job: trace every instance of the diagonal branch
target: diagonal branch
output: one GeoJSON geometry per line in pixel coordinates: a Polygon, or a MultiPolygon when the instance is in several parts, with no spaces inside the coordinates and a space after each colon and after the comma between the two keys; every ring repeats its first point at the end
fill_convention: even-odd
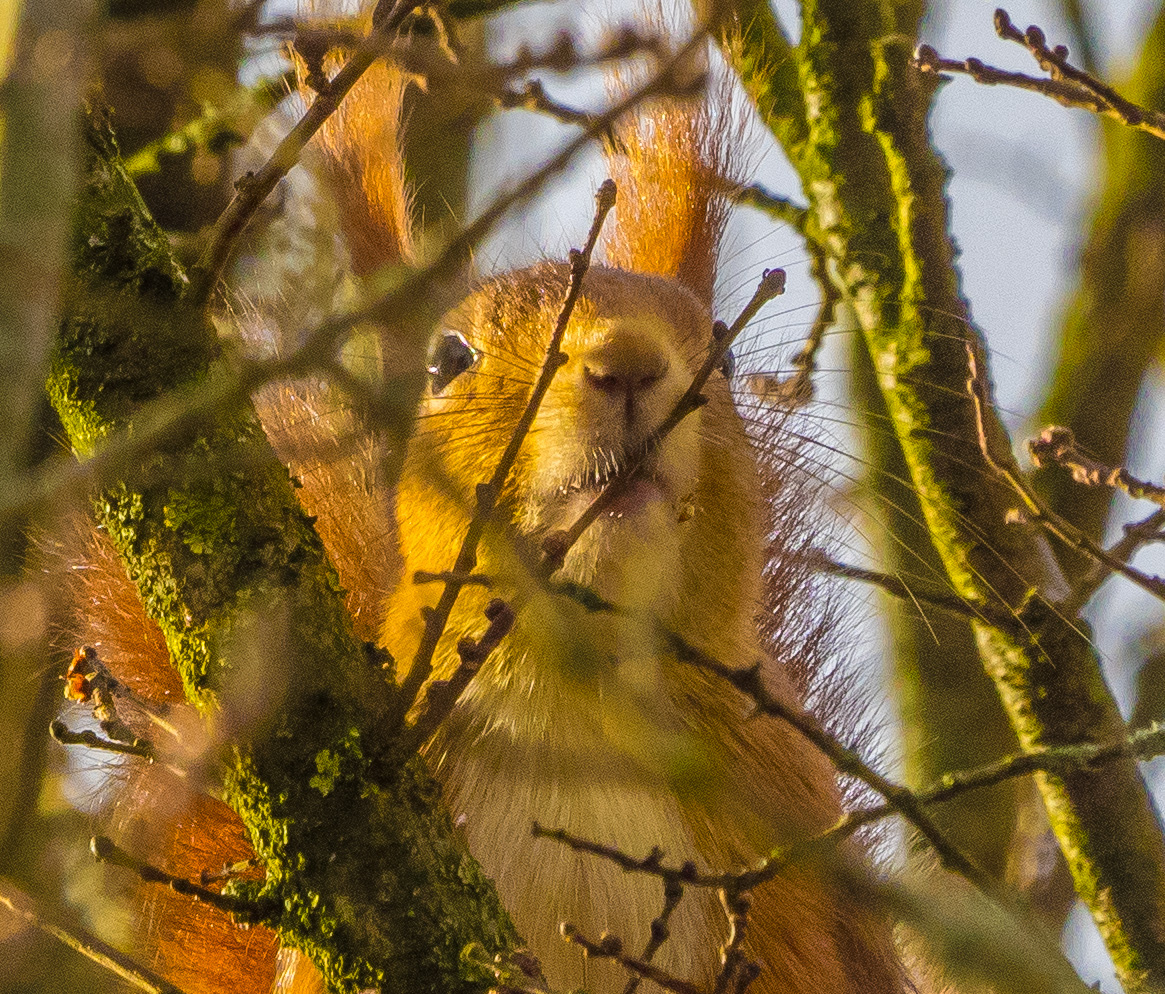
{"type": "Polygon", "coordinates": [[[68,947],[119,977],[128,984],[148,994],[182,994],[181,990],[160,976],[81,928],[65,923],[42,904],[7,881],[0,878],[0,904],[27,925],[53,937],[68,947]]]}
{"type": "Polygon", "coordinates": [[[297,162],[307,145],[362,76],[383,53],[385,39],[392,36],[411,12],[420,4],[420,0],[396,0],[384,16],[377,17],[381,6],[373,16],[373,26],[367,38],[334,77],[320,88],[308,109],[257,173],[249,173],[236,183],[237,192],[215,224],[208,243],[194,271],[192,294],[196,302],[205,302],[213,292],[238,240],[268,195],[297,162]]]}
{"type": "MultiPolygon", "coordinates": [[[[1155,597],[1165,600],[1165,580],[1138,570],[1100,546],[1075,526],[1053,511],[1015,469],[996,460],[992,453],[988,439],[984,412],[987,404],[986,385],[979,367],[974,343],[966,342],[969,375],[966,386],[974,407],[980,449],[984,459],[992,470],[1013,489],[1022,501],[1030,518],[1070,547],[1089,556],[1099,565],[1110,571],[1119,573],[1155,597]]],[[[1078,592],[1074,592],[1056,606],[1067,616],[1072,616],[1081,605],[1078,592]]]]}
{"type": "Polygon", "coordinates": [[[571,274],[569,286],[539,375],[526,406],[489,481],[477,485],[476,509],[438,603],[425,617],[425,630],[408,674],[402,684],[402,700],[410,706],[432,671],[432,659],[460,592],[475,566],[477,549],[509,473],[555,375],[568,359],[560,347],[580,292],[601,228],[615,202],[616,192],[614,181],[605,180],[596,194],[596,211],[584,248],[570,253],[571,274]]]}

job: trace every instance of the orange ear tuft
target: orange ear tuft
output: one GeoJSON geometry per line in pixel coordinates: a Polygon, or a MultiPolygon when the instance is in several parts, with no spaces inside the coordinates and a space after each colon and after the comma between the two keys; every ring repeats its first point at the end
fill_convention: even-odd
{"type": "MultiPolygon", "coordinates": [[[[733,121],[731,112],[715,113],[702,97],[689,100],[668,99],[645,106],[633,121],[616,129],[615,139],[607,154],[611,174],[620,189],[613,223],[608,225],[604,248],[608,262],[616,267],[676,279],[711,309],[718,258],[727,217],[733,158],[740,148],[742,126],[733,121]]],[[[731,105],[728,92],[718,104],[731,105]]]]}
{"type": "MultiPolygon", "coordinates": [[[[410,198],[407,191],[400,145],[401,115],[406,78],[400,70],[380,60],[370,66],[318,132],[313,145],[322,154],[324,178],[337,207],[341,229],[350,251],[352,271],[359,277],[369,276],[388,264],[411,261],[414,253],[410,198]]],[[[295,59],[301,92],[308,101],[314,95],[304,81],[309,71],[302,58],[295,59]]],[[[323,60],[323,69],[332,75],[343,62],[342,50],[332,50],[323,60]]]]}

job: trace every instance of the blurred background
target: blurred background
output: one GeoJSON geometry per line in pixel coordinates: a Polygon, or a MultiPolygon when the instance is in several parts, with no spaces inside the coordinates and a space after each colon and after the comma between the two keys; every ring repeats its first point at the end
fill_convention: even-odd
{"type": "MultiPolygon", "coordinates": [[[[932,118],[934,142],[952,170],[950,194],[964,290],[989,345],[997,402],[1017,447],[1046,423],[1066,423],[1095,455],[1153,481],[1165,475],[1161,360],[1165,311],[1165,143],[1031,94],[955,77],[940,88],[932,118]]],[[[286,5],[207,1],[112,0],[107,11],[81,0],[12,0],[0,10],[0,66],[5,66],[0,184],[4,251],[35,257],[46,273],[61,254],[76,146],[71,124],[77,101],[99,77],[123,151],[151,209],[187,260],[230,195],[233,178],[257,162],[292,118],[277,106],[286,90],[286,5]]],[[[107,761],[51,743],[45,729],[61,701],[60,676],[72,646],[54,582],[39,583],[28,535],[50,524],[40,519],[6,530],[0,630],[0,783],[0,873],[112,942],[125,936],[116,884],[93,864],[86,847],[106,794],[107,761]]],[[[850,655],[884,724],[883,743],[867,748],[912,783],[926,783],[943,770],[974,765],[1013,748],[1001,714],[971,657],[967,630],[946,618],[921,617],[861,588],[846,590],[864,619],[850,655]]],[[[844,320],[829,334],[814,408],[822,470],[836,490],[843,558],[931,581],[934,566],[903,507],[869,382],[844,320]]],[[[577,133],[544,115],[522,110],[499,111],[480,100],[436,107],[414,94],[406,155],[432,245],[577,133]]],[[[1009,788],[945,813],[951,829],[986,866],[1022,884],[1087,980],[1117,991],[1090,922],[1073,904],[1054,854],[1041,845],[1041,819],[1024,788],[1009,788]]],[[[1052,0],[1011,5],[1015,24],[1037,23],[1079,63],[1148,107],[1165,108],[1165,10],[1155,0],[1052,0]]],[[[813,320],[819,294],[796,232],[746,207],[733,215],[718,293],[722,318],[735,316],[766,265],[789,269],[788,292],[759,319],[746,350],[753,367],[778,368],[798,349],[813,320]]],[[[1088,611],[1114,692],[1133,725],[1165,718],[1165,606],[1121,579],[1105,585],[1088,611]]],[[[585,233],[603,164],[596,149],[551,183],[537,201],[511,217],[478,250],[474,265],[484,274],[563,254],[585,233]]],[[[465,24],[464,40],[501,60],[525,45],[545,49],[560,30],[596,44],[606,24],[633,16],[610,1],[558,2],[529,3],[465,24]]],[[[0,911],[0,991],[120,990],[110,976],[0,911]]],[[[997,40],[985,0],[933,0],[921,38],[952,59],[973,55],[1003,68],[1039,72],[1022,48],[997,40]]],[[[288,232],[274,228],[276,241],[254,243],[238,277],[259,299],[291,280],[303,298],[283,303],[301,318],[328,306],[333,276],[263,256],[288,232]]],[[[1038,479],[1053,506],[1083,528],[1110,541],[1149,510],[1046,474],[1038,479]]],[[[797,179],[759,124],[748,147],[746,178],[797,202],[797,179]]],[[[602,75],[594,71],[544,77],[548,93],[573,107],[597,108],[607,99],[602,75]]],[[[0,270],[0,317],[51,331],[52,309],[11,305],[24,279],[18,258],[0,270]]],[[[23,399],[40,429],[6,470],[37,462],[62,444],[41,400],[23,399]]],[[[796,38],[797,4],[782,0],[776,5],[787,31],[796,38]]],[[[1148,547],[1135,564],[1165,574],[1161,549],[1148,547]]],[[[49,280],[37,293],[50,302],[61,289],[49,280]]],[[[1158,790],[1165,788],[1155,763],[1145,773],[1158,790]]]]}

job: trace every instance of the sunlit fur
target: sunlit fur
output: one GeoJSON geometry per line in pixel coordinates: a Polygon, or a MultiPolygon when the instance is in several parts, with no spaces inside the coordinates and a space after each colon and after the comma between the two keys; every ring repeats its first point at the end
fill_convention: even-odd
{"type": "MultiPolygon", "coordinates": [[[[833,771],[820,754],[780,722],[749,717],[749,704],[721,681],[678,662],[662,645],[653,626],[662,624],[731,666],[762,660],[769,689],[790,703],[800,701],[828,634],[828,612],[814,601],[812,573],[796,553],[815,542],[796,456],[779,413],[767,411],[746,429],[718,372],[704,389],[709,403],[680,424],[614,514],[597,521],[568,556],[563,573],[625,609],[621,614],[591,613],[531,580],[528,557],[546,531],[568,525],[684,391],[711,340],[710,299],[723,216],[723,171],[733,143],[707,115],[670,104],[650,109],[651,126],[622,133],[613,166],[621,194],[606,244],[608,260],[627,269],[592,267],[566,335],[567,365],[558,372],[505,488],[500,510],[480,549],[478,568],[494,586],[466,588],[437,651],[435,678],[450,674],[457,638],[484,630],[483,605],[492,596],[505,596],[519,613],[515,629],[485,666],[426,752],[468,839],[557,988],[584,983],[599,994],[622,989],[627,978],[613,965],[586,961],[557,935],[560,920],[569,920],[593,938],[610,929],[637,953],[662,903],[660,883],[530,836],[534,819],[643,856],[658,844],[672,863],[690,859],[706,869],[737,870],[781,843],[828,827],[841,810],[833,771]]],[[[343,415],[322,429],[315,415],[330,409],[318,387],[272,388],[258,400],[273,441],[305,485],[300,492],[341,571],[360,630],[369,632],[390,580],[404,570],[384,612],[383,640],[406,669],[421,632],[421,607],[436,600],[438,585],[413,585],[412,573],[450,568],[472,512],[475,485],[488,479],[530,393],[567,288],[567,266],[548,262],[486,283],[446,319],[482,354],[477,364],[423,404],[398,491],[389,497],[369,478],[373,460],[326,441],[329,429],[349,440],[356,426],[343,415]]],[[[748,952],[763,965],[753,990],[768,994],[891,994],[904,989],[886,923],[841,893],[828,873],[789,871],[755,893],[748,952]]],[[[321,147],[356,272],[408,258],[407,200],[395,151],[398,85],[358,87],[321,147]]],[[[709,987],[727,924],[715,895],[689,887],[657,961],[680,976],[709,987]]],[[[182,949],[194,962],[214,960],[258,988],[271,973],[270,934],[256,929],[228,958],[216,951],[219,939],[167,914],[154,917],[158,963],[182,949]]],[[[207,826],[185,822],[168,858],[187,876],[232,857],[206,851],[207,826]]],[[[184,977],[188,990],[241,989],[212,972],[184,977]]],[[[294,983],[313,983],[301,968],[294,983]]]]}
{"type": "MultiPolygon", "coordinates": [[[[637,950],[662,902],[659,883],[530,835],[535,820],[642,856],[658,845],[670,858],[724,871],[746,865],[778,844],[826,828],[840,813],[834,777],[826,761],[785,725],[751,720],[745,699],[673,658],[651,626],[658,622],[719,659],[744,666],[762,656],[755,615],[762,593],[766,516],[754,449],[719,373],[707,386],[708,403],[669,436],[646,478],[614,513],[599,519],[570,553],[561,574],[627,609],[625,614],[595,613],[539,587],[523,557],[548,530],[568,526],[598,491],[594,478],[625,465],[625,452],[658,424],[688,385],[710,342],[711,317],[691,293],[672,281],[598,267],[589,272],[563,347],[570,359],[555,377],[503,496],[503,509],[479,549],[478,568],[493,585],[465,589],[437,651],[435,678],[447,677],[457,663],[456,642],[482,634],[486,599],[501,595],[519,611],[515,629],[477,675],[454,715],[427,749],[455,817],[462,816],[471,849],[499,886],[504,901],[558,988],[619,989],[626,978],[610,964],[587,963],[558,937],[559,921],[570,921],[593,937],[609,930],[637,950]],[[627,400],[598,388],[591,372],[614,349],[628,383],[667,369],[627,400]]],[[[475,484],[489,477],[519,417],[566,291],[568,267],[546,264],[489,282],[447,320],[481,352],[479,364],[425,403],[397,499],[405,572],[449,568],[471,516],[475,484]]],[[[765,962],[757,991],[900,991],[887,936],[824,882],[807,873],[789,873],[758,893],[754,952],[765,962]]],[[[705,984],[712,978],[726,925],[715,894],[692,892],[678,910],[660,961],[680,975],[705,984]]],[[[385,628],[385,644],[407,668],[421,634],[421,606],[435,604],[439,587],[403,583],[393,595],[385,628]]],[[[775,661],[764,667],[771,689],[795,701],[790,675],[775,661]]]]}

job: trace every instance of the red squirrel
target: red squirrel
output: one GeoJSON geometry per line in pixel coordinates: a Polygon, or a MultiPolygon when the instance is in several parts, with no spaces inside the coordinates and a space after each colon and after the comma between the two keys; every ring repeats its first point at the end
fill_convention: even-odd
{"type": "MultiPolygon", "coordinates": [[[[749,702],[718,678],[679,660],[659,629],[732,666],[761,661],[765,684],[785,704],[800,706],[825,622],[810,604],[816,584],[799,550],[807,540],[804,480],[786,467],[780,414],[750,427],[736,410],[726,365],[703,388],[707,402],[668,434],[615,505],[582,534],[555,575],[621,607],[619,614],[596,612],[547,588],[519,551],[570,525],[604,485],[620,473],[691,383],[712,338],[712,286],[726,211],[724,192],[734,149],[722,123],[689,104],[653,103],[615,136],[610,159],[619,197],[603,247],[606,260],[587,271],[562,344],[568,359],[553,379],[478,550],[478,569],[491,583],[465,587],[437,647],[431,679],[447,678],[457,666],[457,639],[481,635],[484,602],[498,596],[514,608],[516,623],[423,750],[466,837],[556,991],[583,986],[599,994],[623,989],[627,976],[617,964],[585,958],[558,934],[564,920],[594,939],[608,931],[634,951],[646,943],[661,901],[658,881],[531,834],[534,821],[640,856],[659,846],[671,862],[724,871],[750,865],[776,847],[827,829],[842,813],[835,769],[804,737],[781,722],[754,717],[749,702]]],[[[359,632],[380,642],[398,662],[403,680],[441,585],[413,583],[416,573],[449,570],[472,516],[474,487],[491,474],[530,393],[570,281],[570,265],[549,261],[483,282],[446,316],[436,333],[430,378],[394,494],[379,490],[367,459],[331,443],[350,418],[312,419],[296,386],[270,386],[255,399],[273,442],[303,484],[299,491],[338,569],[359,632]]],[[[887,922],[846,894],[830,876],[794,866],[753,892],[745,953],[759,968],[750,990],[763,994],[898,994],[908,987],[887,922]]],[[[326,125],[316,147],[357,277],[411,258],[412,229],[396,134],[402,83],[396,71],[377,63],[326,125]]],[[[154,888],[139,913],[155,968],[187,992],[269,990],[277,972],[277,939],[265,929],[238,930],[225,914],[154,888]]],[[[119,679],[158,705],[179,693],[164,651],[111,552],[94,537],[76,581],[89,627],[82,632],[119,679]]],[[[167,870],[186,877],[247,859],[242,825],[220,801],[195,793],[177,810],[126,807],[167,870]]],[[[678,906],[656,964],[709,991],[729,925],[715,893],[692,888],[678,906]]],[[[302,963],[289,983],[304,991],[316,982],[302,963]]]]}

